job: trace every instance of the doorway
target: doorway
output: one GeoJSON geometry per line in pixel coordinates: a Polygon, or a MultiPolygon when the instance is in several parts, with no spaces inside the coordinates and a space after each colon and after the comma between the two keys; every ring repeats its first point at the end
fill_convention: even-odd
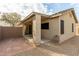
{"type": "Polygon", "coordinates": [[[29,25],[29,34],[32,34],[32,25],[29,25]]]}

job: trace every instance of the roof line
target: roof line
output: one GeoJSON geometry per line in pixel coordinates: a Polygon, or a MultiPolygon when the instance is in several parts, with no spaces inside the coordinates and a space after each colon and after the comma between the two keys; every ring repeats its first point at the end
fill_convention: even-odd
{"type": "Polygon", "coordinates": [[[64,10],[51,15],[49,15],[37,12],[32,12],[24,18],[21,22],[27,21],[25,20],[32,16],[36,14],[39,14],[43,16],[51,18],[53,16],[59,14],[58,16],[60,16],[60,14],[65,12],[69,11],[69,10],[74,12],[74,16],[77,23],[78,21],[75,14],[74,9],[75,8],[71,8],[64,10]]]}
{"type": "Polygon", "coordinates": [[[51,16],[61,13],[71,10],[74,10],[74,8],[68,8],[70,9],[63,10],[55,13],[51,15],[49,16],[51,16]]]}

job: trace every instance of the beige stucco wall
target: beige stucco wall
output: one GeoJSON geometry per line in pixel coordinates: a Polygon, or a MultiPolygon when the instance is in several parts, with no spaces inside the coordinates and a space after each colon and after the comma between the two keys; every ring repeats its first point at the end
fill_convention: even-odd
{"type": "Polygon", "coordinates": [[[52,38],[56,35],[59,35],[59,18],[53,18],[55,19],[51,19],[44,21],[41,22],[44,23],[49,22],[49,29],[43,29],[41,30],[41,34],[42,38],[49,39],[54,39],[52,38]]]}
{"type": "Polygon", "coordinates": [[[58,19],[63,20],[64,20],[64,34],[61,35],[60,33],[60,38],[59,43],[64,42],[66,40],[67,40],[72,37],[75,36],[75,31],[76,33],[75,29],[75,25],[76,27],[75,22],[75,21],[73,17],[71,12],[68,12],[66,13],[59,17],[61,18],[58,19]],[[74,23],[74,32],[72,32],[72,23],[74,23]]]}
{"type": "Polygon", "coordinates": [[[23,38],[25,35],[26,25],[23,25],[23,32],[22,30],[23,34],[23,38]]]}
{"type": "Polygon", "coordinates": [[[76,36],[79,36],[79,23],[77,23],[76,26],[76,36]]]}

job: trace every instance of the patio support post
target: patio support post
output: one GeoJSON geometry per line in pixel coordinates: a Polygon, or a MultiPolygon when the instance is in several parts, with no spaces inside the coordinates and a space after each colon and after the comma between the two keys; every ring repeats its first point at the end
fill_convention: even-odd
{"type": "Polygon", "coordinates": [[[24,38],[25,38],[25,34],[26,26],[24,23],[23,27],[24,25],[23,30],[22,32],[24,33],[22,33],[24,38]]]}
{"type": "Polygon", "coordinates": [[[41,15],[37,14],[36,14],[34,19],[33,20],[33,38],[34,42],[36,45],[40,45],[41,39],[41,15]]]}

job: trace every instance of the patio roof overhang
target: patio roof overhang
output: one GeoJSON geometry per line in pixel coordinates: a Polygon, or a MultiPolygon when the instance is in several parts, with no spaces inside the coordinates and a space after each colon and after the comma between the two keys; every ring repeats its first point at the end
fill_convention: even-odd
{"type": "Polygon", "coordinates": [[[31,13],[23,19],[20,23],[21,24],[25,23],[27,21],[31,18],[35,16],[37,14],[41,15],[42,18],[47,18],[48,20],[49,16],[49,15],[42,14],[37,12],[33,12],[31,13]]]}
{"type": "Polygon", "coordinates": [[[59,16],[61,15],[55,15],[52,17],[50,17],[50,15],[43,14],[35,12],[33,12],[31,13],[23,19],[20,23],[20,24],[24,24],[26,21],[30,21],[28,20],[33,17],[37,14],[41,15],[41,20],[44,19],[51,19],[59,16]]]}

